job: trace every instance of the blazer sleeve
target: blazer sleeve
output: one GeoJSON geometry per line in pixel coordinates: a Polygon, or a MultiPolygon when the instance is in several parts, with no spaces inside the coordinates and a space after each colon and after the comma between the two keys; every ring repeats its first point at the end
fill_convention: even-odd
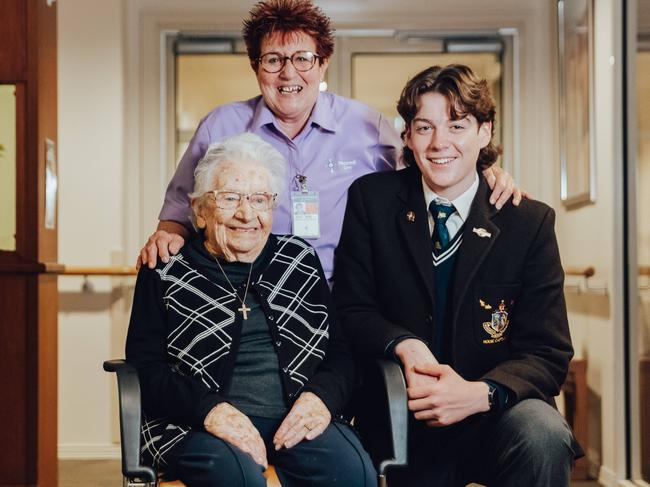
{"type": "Polygon", "coordinates": [[[126,344],[126,360],[135,366],[140,382],[142,406],[147,415],[154,418],[166,418],[179,425],[186,425],[202,429],[204,420],[210,410],[225,399],[219,394],[200,381],[177,371],[167,355],[167,338],[166,315],[160,279],[156,271],[142,266],[137,278],[131,316],[126,344]]]}
{"type": "Polygon", "coordinates": [[[530,247],[525,259],[521,291],[512,318],[509,351],[509,359],[502,362],[484,375],[483,379],[491,380],[506,386],[516,395],[516,399],[537,398],[547,400],[558,394],[567,374],[569,362],[573,355],[563,288],[564,276],[554,229],[555,213],[548,207],[539,226],[536,237],[530,247]]]}
{"type": "Polygon", "coordinates": [[[351,397],[355,382],[355,366],[351,356],[348,341],[339,324],[328,284],[318,258],[315,254],[316,265],[320,277],[318,289],[319,298],[317,302],[325,303],[328,309],[329,325],[329,336],[327,349],[325,357],[318,367],[315,374],[309,380],[304,389],[317,395],[325,403],[333,417],[338,414],[346,405],[351,397]]]}
{"type": "Polygon", "coordinates": [[[368,199],[364,196],[361,182],[357,181],[349,188],[347,204],[341,236],[336,252],[333,294],[341,324],[351,343],[353,351],[367,358],[381,358],[386,356],[389,345],[400,339],[415,336],[412,332],[386,319],[382,314],[377,289],[376,273],[374,268],[373,241],[377,236],[373,234],[373,229],[369,212],[368,199]]]}

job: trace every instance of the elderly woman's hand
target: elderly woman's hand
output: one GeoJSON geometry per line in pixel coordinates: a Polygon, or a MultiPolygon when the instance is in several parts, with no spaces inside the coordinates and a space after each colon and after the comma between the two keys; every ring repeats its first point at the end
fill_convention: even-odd
{"type": "Polygon", "coordinates": [[[331,415],[327,407],[319,397],[311,392],[303,392],[296,401],[278,429],[273,440],[274,445],[277,451],[282,447],[290,448],[296,445],[304,439],[311,440],[322,434],[330,423],[331,419],[331,415]]]}
{"type": "Polygon", "coordinates": [[[514,179],[508,172],[497,166],[493,165],[482,172],[492,192],[490,199],[490,203],[495,205],[497,209],[501,209],[511,196],[513,205],[518,206],[523,198],[531,199],[531,197],[529,193],[516,187],[514,179]]]}
{"type": "Polygon", "coordinates": [[[204,421],[204,426],[207,431],[217,437],[235,446],[241,450],[251,455],[255,462],[267,469],[268,465],[264,442],[259,433],[248,417],[229,403],[223,402],[214,407],[206,417],[204,421]]]}

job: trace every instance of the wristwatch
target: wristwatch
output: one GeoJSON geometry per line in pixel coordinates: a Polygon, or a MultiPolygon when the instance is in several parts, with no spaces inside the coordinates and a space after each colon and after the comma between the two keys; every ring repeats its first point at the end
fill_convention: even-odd
{"type": "Polygon", "coordinates": [[[498,391],[497,387],[487,381],[486,383],[488,386],[488,400],[490,411],[491,412],[497,409],[499,405],[498,396],[498,391]]]}

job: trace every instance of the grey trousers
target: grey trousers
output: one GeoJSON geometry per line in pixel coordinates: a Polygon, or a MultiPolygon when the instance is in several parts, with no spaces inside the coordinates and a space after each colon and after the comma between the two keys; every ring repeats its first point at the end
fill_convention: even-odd
{"type": "Polygon", "coordinates": [[[410,433],[409,468],[401,470],[395,469],[388,476],[390,487],[459,487],[474,482],[493,487],[569,487],[571,467],[575,456],[573,436],[567,424],[557,410],[541,400],[529,399],[520,402],[499,415],[477,415],[451,427],[443,428],[427,428],[415,422],[410,433]]]}

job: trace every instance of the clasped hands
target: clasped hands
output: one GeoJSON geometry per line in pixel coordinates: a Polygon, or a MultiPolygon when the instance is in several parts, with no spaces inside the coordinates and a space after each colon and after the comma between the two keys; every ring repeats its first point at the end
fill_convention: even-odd
{"type": "Polygon", "coordinates": [[[473,414],[489,411],[488,388],[487,384],[481,381],[467,381],[455,372],[450,366],[439,364],[425,343],[417,339],[405,339],[395,347],[395,354],[403,364],[407,384],[408,404],[409,409],[417,420],[425,421],[429,427],[447,426],[458,422],[473,414]]]}
{"type": "MultiPolygon", "coordinates": [[[[266,448],[263,440],[259,432],[247,416],[229,403],[221,402],[209,412],[204,421],[206,431],[246,452],[260,465],[266,469],[268,465],[266,448]]],[[[324,432],[331,420],[331,415],[327,407],[318,396],[310,392],[303,392],[296,401],[276,432],[272,442],[276,450],[293,447],[303,440],[312,440],[324,432]]]]}

